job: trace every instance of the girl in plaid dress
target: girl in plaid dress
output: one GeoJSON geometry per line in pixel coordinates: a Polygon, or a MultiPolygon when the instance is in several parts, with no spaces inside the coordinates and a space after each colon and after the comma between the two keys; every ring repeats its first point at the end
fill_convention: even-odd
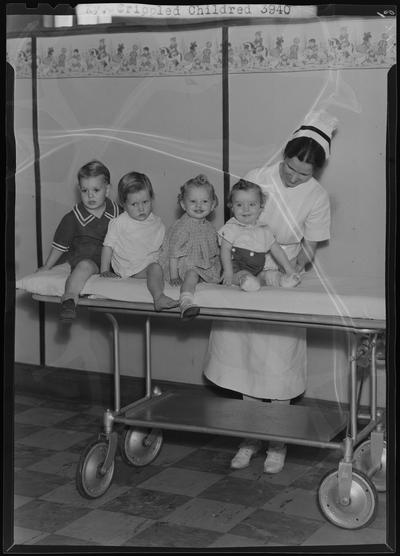
{"type": "Polygon", "coordinates": [[[200,309],[194,302],[194,292],[199,281],[214,283],[220,283],[221,266],[216,230],[207,218],[217,205],[218,201],[214,188],[205,175],[200,174],[184,183],[180,190],[178,201],[184,213],[169,229],[164,240],[160,261],[164,271],[165,278],[171,285],[176,286],[180,285],[180,309],[182,319],[190,319],[199,314],[200,309]]]}

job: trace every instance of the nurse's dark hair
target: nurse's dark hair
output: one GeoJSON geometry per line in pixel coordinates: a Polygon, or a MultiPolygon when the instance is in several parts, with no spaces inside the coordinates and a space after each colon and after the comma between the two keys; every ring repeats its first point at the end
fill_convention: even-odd
{"type": "Polygon", "coordinates": [[[218,200],[213,184],[209,181],[207,176],[203,174],[200,174],[188,180],[181,186],[180,191],[178,195],[178,201],[179,203],[183,201],[185,196],[190,188],[195,187],[204,187],[208,190],[210,197],[215,203],[215,207],[218,206],[218,200]]]}
{"type": "Polygon", "coordinates": [[[230,191],[227,201],[227,206],[232,209],[233,200],[235,193],[239,191],[255,191],[258,193],[260,201],[260,205],[264,207],[266,200],[266,196],[263,192],[261,188],[258,184],[242,179],[241,179],[233,185],[230,191]]]}
{"type": "Polygon", "coordinates": [[[92,177],[103,176],[106,183],[110,185],[110,172],[108,168],[101,162],[97,160],[92,160],[84,165],[80,168],[77,175],[78,183],[80,184],[81,179],[89,178],[92,177]]]}
{"type": "Polygon", "coordinates": [[[287,143],[283,153],[283,158],[290,158],[297,157],[302,162],[307,163],[312,165],[314,169],[320,168],[324,165],[326,158],[324,149],[318,142],[311,138],[307,137],[295,137],[287,143]]]}
{"type": "Polygon", "coordinates": [[[136,193],[145,190],[147,190],[151,199],[154,199],[154,193],[152,185],[150,180],[145,174],[137,172],[132,171],[124,175],[120,180],[118,184],[118,196],[120,204],[123,205],[126,201],[129,193],[136,193]]]}

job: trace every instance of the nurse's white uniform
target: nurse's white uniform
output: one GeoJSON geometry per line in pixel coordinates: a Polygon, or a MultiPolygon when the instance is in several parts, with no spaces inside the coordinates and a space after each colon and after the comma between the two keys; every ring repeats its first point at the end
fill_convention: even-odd
{"type": "MultiPolygon", "coordinates": [[[[242,322],[242,323],[220,322],[213,322],[205,363],[204,374],[209,380],[220,386],[252,397],[283,400],[296,397],[305,391],[306,385],[307,352],[306,347],[306,332],[305,328],[242,322]]],[[[292,188],[286,187],[280,179],[278,163],[270,167],[253,170],[246,175],[245,179],[259,184],[267,196],[267,201],[259,221],[267,223],[290,260],[294,259],[300,251],[302,238],[312,241],[322,241],[330,238],[330,207],[328,194],[314,178],[292,188]]],[[[265,269],[276,269],[277,265],[271,256],[267,253],[265,269]]]]}

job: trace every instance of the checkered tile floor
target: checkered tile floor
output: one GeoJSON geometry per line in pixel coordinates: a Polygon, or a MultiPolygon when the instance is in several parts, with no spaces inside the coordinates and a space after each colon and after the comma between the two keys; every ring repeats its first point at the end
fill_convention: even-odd
{"type": "Polygon", "coordinates": [[[15,475],[14,542],[18,545],[66,545],[89,546],[218,548],[225,547],[319,546],[384,544],[386,540],[385,493],[380,493],[376,518],[370,526],[356,530],[341,529],[328,522],[320,513],[316,501],[317,488],[323,475],[336,468],[341,455],[336,451],[289,445],[286,466],[279,475],[263,474],[264,453],[254,457],[248,469],[232,471],[228,466],[240,439],[200,434],[164,431],[164,440],[160,455],[150,464],[141,468],[128,467],[117,455],[113,483],[101,498],[89,500],[80,496],[75,487],[75,473],[80,454],[101,429],[103,407],[17,395],[15,415],[15,475]]]}

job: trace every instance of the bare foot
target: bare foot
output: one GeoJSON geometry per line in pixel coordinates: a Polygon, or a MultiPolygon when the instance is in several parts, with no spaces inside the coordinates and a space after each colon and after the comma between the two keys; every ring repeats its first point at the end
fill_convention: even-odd
{"type": "Polygon", "coordinates": [[[179,300],[176,300],[169,297],[164,294],[161,294],[158,298],[154,300],[154,307],[156,311],[161,311],[166,309],[170,309],[178,306],[179,304],[179,300]]]}

